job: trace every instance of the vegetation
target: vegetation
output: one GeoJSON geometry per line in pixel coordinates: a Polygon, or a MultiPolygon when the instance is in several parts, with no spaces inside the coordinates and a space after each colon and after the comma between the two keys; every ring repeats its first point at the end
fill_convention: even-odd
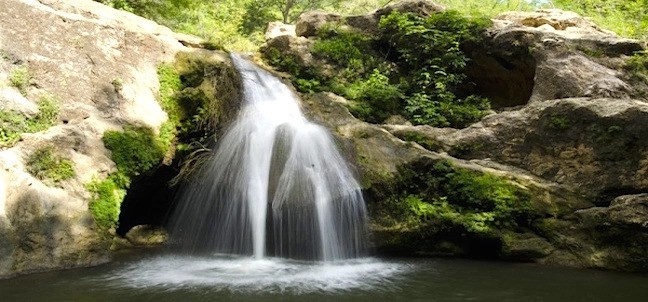
{"type": "Polygon", "coordinates": [[[623,67],[623,68],[629,72],[632,78],[643,81],[648,85],[648,52],[644,51],[643,52],[639,52],[635,54],[627,60],[623,67]]]}
{"type": "Polygon", "coordinates": [[[59,185],[61,181],[69,179],[75,176],[75,172],[73,168],[73,163],[68,159],[56,154],[53,147],[46,147],[35,150],[30,156],[27,161],[27,170],[38,179],[49,185],[59,185]]]}
{"type": "Polygon", "coordinates": [[[110,174],[103,180],[96,178],[86,184],[86,188],[91,194],[89,208],[94,217],[97,224],[102,230],[106,231],[116,226],[118,219],[121,203],[133,178],[149,170],[161,162],[164,156],[163,142],[153,132],[150,128],[129,126],[122,131],[106,131],[102,139],[105,147],[111,151],[111,158],[117,167],[117,171],[110,174]]]}
{"type": "Polygon", "coordinates": [[[441,146],[440,142],[430,138],[420,132],[414,131],[408,131],[401,133],[396,133],[396,137],[397,135],[402,140],[414,142],[418,144],[427,150],[436,151],[440,150],[442,146],[441,146]]]}
{"type": "Polygon", "coordinates": [[[490,107],[487,99],[474,95],[461,95],[458,88],[465,83],[466,77],[463,72],[469,59],[464,52],[465,45],[481,43],[482,33],[489,23],[484,19],[465,18],[452,10],[425,18],[406,13],[393,13],[380,19],[381,32],[375,35],[355,31],[339,24],[329,24],[320,29],[312,49],[313,55],[320,60],[327,62],[331,67],[318,68],[304,64],[294,55],[282,53],[270,47],[264,50],[265,59],[280,70],[290,73],[297,89],[303,92],[314,92],[326,90],[342,95],[351,101],[350,110],[356,116],[371,123],[380,123],[392,115],[402,115],[415,124],[426,124],[434,126],[464,127],[481,119],[490,107]],[[340,70],[332,75],[327,69],[340,70]]]}
{"type": "Polygon", "coordinates": [[[614,31],[622,36],[641,39],[648,39],[648,0],[609,0],[605,1],[601,0],[553,0],[552,3],[557,7],[568,10],[574,11],[584,16],[590,17],[595,23],[607,29],[614,31]]]}
{"type": "Polygon", "coordinates": [[[150,128],[130,126],[121,131],[106,131],[102,139],[105,147],[111,151],[111,158],[116,165],[118,171],[127,177],[132,177],[137,176],[158,164],[164,156],[163,146],[161,141],[156,136],[150,128]]]}
{"type": "Polygon", "coordinates": [[[567,130],[571,126],[569,120],[566,116],[558,115],[555,114],[550,116],[549,117],[546,122],[546,126],[551,129],[559,131],[563,131],[567,130]]]}
{"type": "Polygon", "coordinates": [[[31,80],[31,76],[27,66],[22,65],[12,70],[9,76],[9,80],[12,86],[16,87],[24,97],[27,95],[27,89],[29,86],[31,80]]]}
{"type": "Polygon", "coordinates": [[[126,194],[126,188],[128,188],[130,181],[122,174],[118,172],[109,175],[106,179],[102,180],[95,178],[90,182],[86,184],[86,189],[90,192],[92,196],[89,204],[89,208],[97,224],[100,229],[107,232],[111,228],[115,227],[118,220],[121,203],[126,194]]]}
{"type": "Polygon", "coordinates": [[[471,19],[464,18],[457,11],[449,11],[423,18],[410,14],[393,13],[381,19],[380,24],[396,56],[395,61],[409,73],[402,85],[407,96],[405,110],[407,116],[413,123],[440,126],[464,127],[481,119],[490,107],[488,100],[475,95],[458,97],[457,88],[467,79],[463,71],[469,59],[461,48],[467,44],[480,44],[484,30],[490,24],[483,18],[471,19]]]}
{"type": "Polygon", "coordinates": [[[457,167],[446,161],[423,160],[406,166],[401,167],[393,189],[393,194],[385,206],[387,211],[386,216],[391,216],[402,222],[410,229],[428,229],[431,233],[441,234],[449,232],[456,232],[488,235],[502,230],[512,230],[530,225],[531,211],[529,192],[495,175],[473,171],[457,167]]]}
{"type": "Polygon", "coordinates": [[[158,76],[160,83],[160,89],[158,100],[163,109],[167,112],[169,119],[162,127],[160,136],[165,150],[170,146],[172,141],[176,141],[178,150],[191,152],[190,141],[197,142],[197,145],[208,145],[208,139],[227,112],[227,107],[232,104],[234,99],[238,98],[238,78],[233,68],[214,58],[200,53],[179,53],[174,64],[161,64],[158,68],[158,76]]]}
{"type": "Polygon", "coordinates": [[[7,147],[11,146],[21,139],[21,133],[33,133],[45,130],[54,125],[57,121],[59,109],[57,99],[50,96],[42,96],[38,104],[39,111],[36,115],[32,116],[17,112],[11,111],[0,111],[0,147],[7,147]]]}

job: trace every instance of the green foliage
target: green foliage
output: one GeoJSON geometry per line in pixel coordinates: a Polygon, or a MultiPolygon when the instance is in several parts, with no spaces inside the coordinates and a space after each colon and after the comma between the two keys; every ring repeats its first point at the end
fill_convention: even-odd
{"type": "Polygon", "coordinates": [[[102,139],[105,147],[111,151],[111,158],[116,165],[119,172],[125,176],[130,178],[139,175],[160,163],[164,155],[162,142],[158,139],[151,129],[142,127],[127,126],[123,131],[106,131],[102,139]]]}
{"type": "Polygon", "coordinates": [[[630,57],[624,64],[623,68],[629,72],[632,78],[643,81],[648,85],[648,51],[642,51],[644,52],[639,52],[630,57]]]}
{"type": "Polygon", "coordinates": [[[314,58],[326,63],[322,66],[315,64],[305,64],[292,54],[284,54],[280,50],[269,47],[264,50],[265,59],[273,66],[292,75],[293,82],[300,92],[332,91],[350,100],[350,110],[355,116],[372,123],[383,123],[390,115],[403,115],[413,123],[437,126],[465,127],[480,120],[490,110],[490,103],[487,99],[474,95],[461,95],[459,87],[466,84],[464,70],[469,59],[462,49],[468,45],[479,45],[488,22],[484,19],[470,19],[462,17],[456,12],[448,11],[425,18],[406,13],[395,12],[381,19],[380,26],[382,32],[369,34],[355,31],[349,27],[334,22],[321,27],[317,33],[317,38],[311,49],[314,58]],[[338,71],[334,75],[330,70],[338,71]]]}
{"type": "Polygon", "coordinates": [[[482,35],[489,23],[484,19],[468,19],[461,16],[455,11],[447,11],[424,18],[411,14],[393,13],[381,19],[380,26],[384,31],[383,38],[395,52],[395,62],[408,73],[401,81],[405,93],[408,97],[405,110],[410,120],[417,124],[426,124],[437,126],[465,127],[481,119],[490,107],[488,100],[474,95],[457,98],[457,87],[465,81],[466,77],[463,71],[469,59],[462,50],[463,45],[480,43],[482,35]]]}
{"type": "Polygon", "coordinates": [[[46,147],[44,148],[38,149],[30,155],[27,161],[27,169],[32,175],[50,185],[59,185],[61,181],[69,179],[75,176],[75,172],[73,168],[73,163],[68,159],[56,154],[52,147],[46,147]]]}
{"type": "Polygon", "coordinates": [[[428,150],[434,151],[438,151],[441,147],[440,143],[434,140],[429,138],[425,135],[419,132],[415,131],[408,131],[403,133],[397,133],[396,135],[401,139],[407,141],[415,142],[424,148],[428,150]]]}
{"type": "Polygon", "coordinates": [[[353,114],[362,119],[374,123],[379,123],[385,120],[390,116],[399,113],[401,109],[400,102],[402,98],[401,92],[396,85],[391,85],[387,76],[381,73],[378,69],[375,69],[366,80],[361,80],[352,84],[344,91],[343,95],[353,100],[350,110],[353,114]]]}
{"type": "Polygon", "coordinates": [[[126,190],[129,185],[129,178],[118,172],[110,175],[105,180],[100,180],[95,178],[90,182],[86,184],[86,188],[91,194],[91,198],[89,204],[89,208],[98,226],[101,230],[106,231],[115,227],[118,220],[121,203],[126,194],[126,190]]]}
{"type": "Polygon", "coordinates": [[[595,23],[626,37],[642,39],[648,39],[648,0],[553,0],[552,2],[558,7],[564,9],[574,11],[584,16],[591,18],[595,23]]]}
{"type": "Polygon", "coordinates": [[[188,141],[196,141],[200,145],[207,144],[208,137],[212,134],[223,115],[226,114],[225,110],[232,101],[238,97],[239,90],[237,81],[238,77],[232,67],[225,64],[219,60],[203,53],[178,53],[174,65],[164,64],[158,65],[158,76],[160,84],[158,100],[164,110],[168,115],[168,120],[161,126],[160,136],[165,152],[173,142],[179,143],[176,150],[191,152],[188,141]]]}
{"type": "Polygon", "coordinates": [[[12,86],[16,87],[24,97],[27,95],[27,90],[26,90],[29,86],[32,77],[27,67],[23,65],[16,68],[11,71],[9,75],[9,80],[12,86]]]}
{"type": "Polygon", "coordinates": [[[298,91],[308,93],[317,92],[325,90],[324,84],[328,81],[322,76],[320,71],[315,70],[313,67],[309,67],[299,63],[295,55],[291,53],[283,53],[279,50],[275,48],[268,48],[263,50],[263,56],[268,63],[274,66],[280,71],[287,72],[292,76],[293,84],[298,91]]]}
{"type": "Polygon", "coordinates": [[[511,230],[521,226],[528,226],[531,209],[528,192],[501,178],[491,174],[477,172],[457,167],[446,161],[436,162],[418,162],[401,168],[399,177],[395,183],[394,195],[390,201],[389,212],[404,219],[411,227],[420,227],[430,224],[436,227],[438,231],[457,229],[473,233],[487,233],[507,229],[511,230]]]}
{"type": "Polygon", "coordinates": [[[560,131],[564,131],[568,129],[571,125],[569,120],[566,116],[558,115],[555,114],[550,116],[549,117],[546,122],[546,126],[551,129],[560,131]]]}
{"type": "Polygon", "coordinates": [[[56,124],[59,110],[58,101],[56,98],[47,95],[40,98],[38,105],[39,111],[35,116],[31,117],[21,113],[10,111],[0,111],[0,147],[6,147],[11,146],[15,143],[20,140],[22,133],[33,133],[45,130],[56,124]]]}

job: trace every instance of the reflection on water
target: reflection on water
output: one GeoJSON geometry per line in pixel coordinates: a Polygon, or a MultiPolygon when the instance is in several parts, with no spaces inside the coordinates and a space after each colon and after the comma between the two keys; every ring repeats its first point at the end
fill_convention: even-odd
{"type": "Polygon", "coordinates": [[[648,294],[648,276],[598,271],[557,268],[526,264],[443,259],[364,259],[324,264],[273,259],[257,260],[243,258],[170,256],[166,255],[135,255],[118,259],[112,263],[98,267],[29,275],[0,281],[0,302],[22,301],[81,302],[108,301],[122,302],[171,301],[339,301],[494,301],[557,301],[646,301],[648,294]]]}

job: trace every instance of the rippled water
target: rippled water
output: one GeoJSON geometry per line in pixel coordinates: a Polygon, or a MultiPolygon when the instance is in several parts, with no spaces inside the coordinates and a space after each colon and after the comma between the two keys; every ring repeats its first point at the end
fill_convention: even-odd
{"type": "Polygon", "coordinates": [[[162,290],[204,289],[210,291],[223,291],[243,293],[285,293],[294,294],[317,293],[332,293],[348,290],[367,290],[388,285],[411,269],[411,266],[403,263],[387,262],[371,258],[332,262],[306,262],[294,261],[277,258],[258,259],[237,257],[210,257],[160,256],[131,263],[96,279],[99,283],[105,281],[107,285],[117,288],[156,288],[162,290]]]}
{"type": "Polygon", "coordinates": [[[525,264],[444,259],[384,259],[370,258],[324,264],[274,259],[257,260],[219,256],[211,257],[191,257],[164,255],[133,255],[121,257],[112,263],[98,267],[29,275],[0,281],[0,302],[23,301],[118,301],[122,302],[151,301],[357,301],[543,301],[646,301],[648,294],[648,276],[600,271],[556,268],[525,264]]]}

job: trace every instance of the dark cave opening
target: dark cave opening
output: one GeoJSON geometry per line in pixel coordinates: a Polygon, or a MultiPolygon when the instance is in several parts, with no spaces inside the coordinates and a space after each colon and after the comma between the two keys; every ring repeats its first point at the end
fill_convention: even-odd
{"type": "Polygon", "coordinates": [[[466,73],[469,82],[474,86],[470,88],[477,94],[489,98],[493,109],[498,109],[526,105],[531,97],[535,83],[536,65],[536,59],[527,51],[517,50],[511,53],[503,53],[499,54],[486,51],[480,52],[474,51],[471,56],[471,60],[467,66],[466,73]]]}
{"type": "Polygon", "coordinates": [[[135,226],[141,225],[164,226],[168,217],[172,210],[174,203],[174,199],[177,192],[177,186],[172,186],[168,183],[179,173],[173,166],[161,165],[155,169],[141,175],[133,181],[121,205],[121,210],[119,216],[118,226],[116,232],[120,236],[125,236],[128,231],[135,226]]]}

